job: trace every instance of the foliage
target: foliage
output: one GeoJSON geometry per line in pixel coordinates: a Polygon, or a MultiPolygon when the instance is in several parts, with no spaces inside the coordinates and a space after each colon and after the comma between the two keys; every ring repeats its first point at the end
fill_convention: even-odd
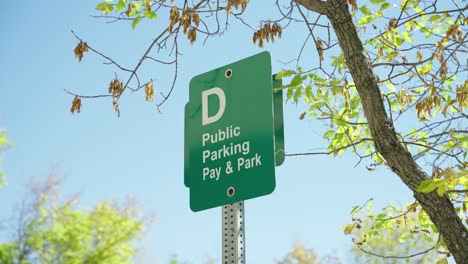
{"type": "Polygon", "coordinates": [[[60,181],[56,176],[50,176],[47,180],[33,186],[31,202],[25,203],[19,215],[19,221],[14,236],[14,240],[0,245],[0,263],[12,264],[55,263],[67,264],[82,263],[133,263],[132,259],[136,254],[136,244],[141,237],[147,225],[151,223],[151,219],[144,215],[133,201],[129,200],[124,205],[119,205],[113,202],[99,202],[90,210],[81,209],[76,207],[77,197],[64,200],[58,189],[60,181]]]}
{"type": "Polygon", "coordinates": [[[276,262],[278,264],[339,264],[341,263],[338,257],[334,256],[327,256],[321,259],[316,254],[312,249],[308,249],[303,245],[299,243],[296,243],[293,250],[289,253],[280,261],[276,262]]]}
{"type": "Polygon", "coordinates": [[[5,182],[5,178],[4,173],[1,168],[2,158],[1,160],[1,155],[3,151],[4,151],[8,144],[8,140],[6,136],[6,131],[0,129],[0,189],[4,186],[5,182]]]}
{"type": "MultiPolygon", "coordinates": [[[[454,187],[459,185],[460,177],[466,174],[468,139],[467,132],[462,126],[462,119],[466,118],[464,111],[468,105],[468,82],[462,76],[467,67],[458,59],[463,50],[457,49],[465,43],[462,25],[466,22],[457,9],[443,12],[438,11],[436,3],[430,4],[413,0],[405,1],[391,9],[389,1],[371,1],[370,5],[361,5],[355,15],[359,32],[370,37],[365,42],[367,53],[375,69],[382,77],[376,77],[383,90],[382,96],[387,101],[393,124],[405,118],[404,122],[414,119],[413,112],[421,123],[418,127],[409,127],[406,133],[399,133],[402,143],[419,158],[435,155],[434,172],[433,177],[459,178],[443,185],[454,187]],[[437,160],[447,161],[443,158],[452,158],[454,163],[442,162],[437,164],[437,160]],[[376,36],[366,32],[382,32],[376,36]],[[447,168],[438,168],[443,163],[447,168]],[[400,19],[386,19],[395,16],[400,19]],[[428,40],[435,44],[426,44],[428,40]],[[378,19],[389,21],[384,23],[378,19]]],[[[329,129],[322,136],[329,142],[328,151],[336,155],[341,155],[349,148],[361,158],[371,157],[374,161],[373,166],[385,163],[375,150],[354,83],[349,81],[349,75],[343,54],[330,56],[332,69],[321,68],[305,72],[300,66],[295,70],[283,70],[276,78],[290,77],[290,82],[284,86],[288,99],[297,103],[302,100],[307,106],[304,116],[322,119],[329,119],[329,129]]],[[[330,48],[332,43],[320,44],[330,48]]]]}
{"type": "MultiPolygon", "coordinates": [[[[179,260],[179,258],[176,255],[172,256],[172,257],[169,263],[170,264],[190,264],[193,262],[187,261],[183,261],[179,260]]],[[[205,262],[202,263],[208,264],[212,264],[216,263],[214,259],[211,258],[209,259],[205,262]]]]}
{"type": "MultiPolygon", "coordinates": [[[[461,60],[463,49],[458,48],[466,44],[466,36],[462,27],[467,21],[456,6],[452,6],[451,11],[439,12],[437,3],[425,3],[420,1],[406,0],[390,9],[390,2],[383,1],[373,1],[368,5],[362,5],[354,15],[357,22],[358,31],[369,38],[364,41],[367,54],[379,76],[374,77],[381,86],[383,98],[388,106],[392,126],[408,129],[398,133],[400,142],[413,154],[414,159],[424,160],[427,169],[432,171],[431,178],[421,182],[416,191],[427,193],[436,191],[439,196],[449,195],[460,217],[468,225],[468,216],[466,212],[468,181],[468,137],[465,123],[468,91],[468,81],[466,81],[466,61],[461,60]],[[381,33],[377,35],[365,33],[369,31],[381,33]],[[382,19],[387,19],[389,23],[382,23],[382,19]],[[408,126],[408,122],[416,126],[408,126]]],[[[381,155],[377,152],[364,116],[363,108],[354,83],[348,81],[349,75],[343,54],[330,56],[332,68],[324,77],[319,73],[323,68],[311,71],[305,71],[299,67],[295,70],[283,70],[277,77],[289,77],[290,83],[284,86],[288,100],[305,103],[307,107],[301,118],[307,116],[329,121],[329,129],[322,135],[328,142],[327,154],[342,155],[346,150],[350,150],[362,160],[368,158],[373,160],[367,168],[373,172],[378,165],[387,165],[381,155]]],[[[409,245],[420,243],[415,234],[429,238],[427,232],[438,233],[432,222],[429,230],[426,225],[431,221],[416,202],[413,209],[398,209],[390,205],[376,216],[369,212],[364,220],[353,217],[353,223],[346,226],[345,233],[358,232],[360,236],[356,243],[359,247],[366,246],[382,252],[375,239],[384,233],[388,238],[386,243],[383,239],[379,245],[384,245],[395,236],[404,237],[409,245]],[[412,224],[414,229],[400,230],[394,221],[410,220],[417,211],[419,216],[412,224]],[[355,227],[370,225],[368,232],[364,232],[355,227]]],[[[435,249],[444,246],[443,240],[435,249]]]]}
{"type": "Polygon", "coordinates": [[[436,227],[431,221],[427,215],[416,202],[400,208],[400,207],[390,205],[377,212],[373,211],[371,199],[364,205],[359,207],[357,206],[351,211],[352,223],[346,225],[342,227],[345,234],[351,236],[353,241],[356,246],[353,250],[353,254],[357,263],[381,263],[382,258],[386,259],[385,263],[429,263],[433,263],[438,259],[443,260],[450,256],[442,239],[440,238],[436,227]]]}

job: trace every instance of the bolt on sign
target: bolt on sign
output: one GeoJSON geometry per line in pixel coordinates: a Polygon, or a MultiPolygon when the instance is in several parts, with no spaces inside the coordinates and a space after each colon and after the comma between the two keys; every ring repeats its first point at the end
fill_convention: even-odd
{"type": "Polygon", "coordinates": [[[269,194],[275,189],[275,164],[280,165],[284,160],[284,142],[282,104],[282,91],[273,92],[273,82],[277,88],[281,85],[281,81],[272,79],[271,66],[271,58],[269,52],[264,52],[194,77],[190,82],[189,93],[189,101],[185,107],[185,169],[184,182],[186,186],[190,188],[190,208],[194,211],[199,211],[223,205],[237,202],[269,194]]]}

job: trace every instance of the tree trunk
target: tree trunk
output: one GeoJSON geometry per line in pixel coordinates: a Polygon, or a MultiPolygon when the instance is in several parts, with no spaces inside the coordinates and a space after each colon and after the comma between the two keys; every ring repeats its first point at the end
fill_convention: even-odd
{"type": "Polygon", "coordinates": [[[452,204],[446,195],[441,197],[435,192],[425,194],[415,191],[422,181],[429,178],[427,174],[418,165],[407,150],[401,145],[396,135],[392,122],[387,116],[380,91],[370,63],[365,54],[362,43],[358,36],[357,32],[345,0],[329,0],[325,2],[318,0],[295,0],[299,3],[308,8],[304,2],[315,3],[308,6],[310,10],[326,15],[331,23],[345,57],[347,65],[357,88],[374,142],[377,150],[383,157],[390,168],[398,175],[405,185],[413,191],[415,199],[419,202],[437,228],[457,263],[462,264],[468,264],[468,231],[456,213],[452,204]]]}

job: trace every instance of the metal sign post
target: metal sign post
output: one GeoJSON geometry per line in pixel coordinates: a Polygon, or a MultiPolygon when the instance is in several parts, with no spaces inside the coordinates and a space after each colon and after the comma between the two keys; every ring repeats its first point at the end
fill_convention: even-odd
{"type": "Polygon", "coordinates": [[[222,264],[245,264],[245,231],[244,206],[245,200],[269,194],[276,188],[275,166],[280,166],[285,160],[284,141],[283,102],[281,76],[271,76],[271,56],[267,51],[193,77],[189,86],[189,102],[185,105],[184,136],[184,185],[190,188],[190,207],[194,212],[222,206],[222,264]]]}
{"type": "MultiPolygon", "coordinates": [[[[222,264],[246,264],[245,243],[245,201],[222,206],[222,264]]],[[[281,89],[278,91],[274,91],[274,114],[275,136],[275,156],[276,166],[280,166],[284,161],[284,138],[283,115],[283,109],[282,104],[283,98],[281,89]]],[[[273,75],[273,88],[279,88],[282,84],[281,80],[277,80],[273,75]]]]}
{"type": "Polygon", "coordinates": [[[244,217],[245,213],[244,206],[244,201],[240,202],[222,206],[222,210],[222,253],[222,264],[245,264],[245,221],[244,217]]]}

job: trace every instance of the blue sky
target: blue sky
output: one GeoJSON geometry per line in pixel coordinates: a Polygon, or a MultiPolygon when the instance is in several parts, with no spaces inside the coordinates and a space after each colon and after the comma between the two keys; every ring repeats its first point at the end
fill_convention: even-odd
{"type": "MultiPolygon", "coordinates": [[[[97,1],[9,1],[3,5],[4,15],[0,16],[0,31],[2,38],[0,46],[0,127],[6,128],[13,145],[4,156],[3,164],[9,184],[0,191],[0,218],[8,217],[21,200],[32,177],[45,178],[52,166],[67,178],[62,188],[67,194],[80,193],[80,207],[89,208],[96,202],[107,199],[121,200],[128,195],[136,196],[145,211],[155,213],[156,222],[145,238],[146,260],[167,264],[172,255],[197,263],[202,263],[211,257],[217,260],[221,259],[221,208],[194,213],[189,209],[189,191],[183,184],[183,140],[184,106],[188,99],[188,83],[193,76],[266,50],[272,54],[273,73],[284,67],[284,62],[295,58],[307,33],[305,26],[298,24],[284,31],[283,39],[260,50],[251,43],[252,32],[232,21],[232,27],[220,38],[213,38],[204,45],[197,43],[192,47],[182,43],[178,82],[172,96],[159,113],[154,104],[145,102],[144,93],[127,94],[121,101],[121,118],[116,117],[109,99],[84,100],[81,114],[72,115],[69,111],[72,99],[63,89],[85,94],[106,93],[108,83],[113,79],[116,69],[102,63],[103,59],[88,53],[80,64],[74,57],[73,50],[77,42],[69,30],[74,31],[91,45],[132,68],[151,40],[160,30],[167,20],[144,21],[133,31],[129,23],[106,24],[104,20],[92,18],[97,1]]],[[[252,263],[270,263],[283,257],[298,241],[322,255],[338,252],[344,262],[349,262],[348,254],[351,244],[339,226],[350,222],[349,212],[354,205],[361,204],[373,196],[377,207],[390,203],[399,205],[412,201],[410,193],[394,174],[382,167],[370,174],[363,163],[355,168],[358,158],[350,154],[341,157],[315,156],[287,157],[283,165],[276,169],[276,189],[272,195],[246,201],[246,234],[247,262],[252,263]]],[[[305,107],[287,102],[284,106],[286,152],[291,153],[313,151],[327,146],[320,134],[323,130],[323,123],[312,119],[298,120],[305,107]]],[[[144,75],[155,80],[156,94],[169,85],[173,70],[148,63],[144,65],[144,75]]],[[[269,17],[274,11],[273,3],[261,2],[248,7],[253,17],[269,17]]],[[[301,61],[318,60],[316,53],[309,46],[301,61]]],[[[0,239],[6,239],[7,235],[2,233],[0,239]]]]}

